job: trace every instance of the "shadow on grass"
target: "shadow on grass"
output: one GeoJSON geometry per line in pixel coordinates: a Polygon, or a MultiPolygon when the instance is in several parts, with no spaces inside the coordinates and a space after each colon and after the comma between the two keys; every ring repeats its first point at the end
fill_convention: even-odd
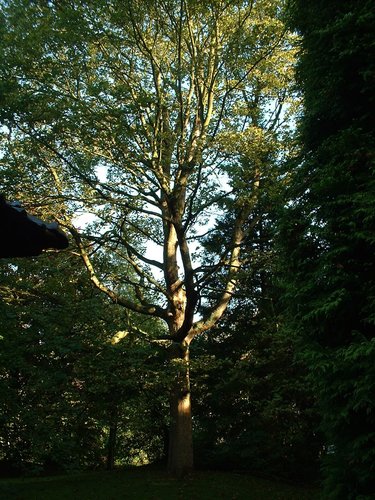
{"type": "Polygon", "coordinates": [[[104,471],[70,475],[39,478],[6,479],[0,480],[0,498],[6,500],[117,500],[126,499],[149,500],[179,499],[188,500],[209,500],[216,499],[235,500],[240,499],[253,500],[311,500],[319,498],[319,490],[262,479],[247,475],[228,472],[215,472],[211,471],[197,472],[181,480],[171,478],[163,471],[144,467],[108,472],[104,471]]]}

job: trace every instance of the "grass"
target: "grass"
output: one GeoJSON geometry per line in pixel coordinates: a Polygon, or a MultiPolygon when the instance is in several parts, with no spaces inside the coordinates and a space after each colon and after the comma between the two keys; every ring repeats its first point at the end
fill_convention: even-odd
{"type": "Polygon", "coordinates": [[[243,499],[250,500],[311,500],[319,498],[319,490],[257,478],[243,474],[223,472],[197,472],[182,480],[172,479],[164,471],[140,467],[138,468],[107,472],[103,471],[61,476],[38,478],[6,479],[0,481],[0,499],[5,500],[117,500],[126,499],[149,500],[172,500],[176,499],[191,500],[210,500],[214,499],[237,500],[243,499]]]}

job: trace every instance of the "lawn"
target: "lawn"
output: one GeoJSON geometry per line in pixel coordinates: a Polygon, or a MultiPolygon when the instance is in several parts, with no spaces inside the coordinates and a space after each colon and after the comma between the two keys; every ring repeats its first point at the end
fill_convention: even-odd
{"type": "Polygon", "coordinates": [[[225,472],[197,472],[189,477],[182,480],[173,479],[160,470],[138,467],[138,468],[122,470],[111,472],[95,472],[80,474],[39,478],[6,479],[0,480],[0,500],[113,500],[126,499],[149,500],[179,499],[188,500],[192,499],[213,500],[218,499],[233,500],[237,499],[256,500],[311,500],[319,498],[319,491],[315,489],[292,485],[279,482],[256,478],[248,475],[225,472]]]}

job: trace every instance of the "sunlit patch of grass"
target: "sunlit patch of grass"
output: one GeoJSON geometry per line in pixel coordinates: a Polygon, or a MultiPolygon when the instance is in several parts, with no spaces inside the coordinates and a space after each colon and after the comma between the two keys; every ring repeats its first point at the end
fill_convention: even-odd
{"type": "Polygon", "coordinates": [[[0,480],[0,498],[6,500],[115,500],[127,499],[148,500],[180,499],[187,500],[201,499],[250,500],[311,500],[320,498],[318,490],[257,478],[244,474],[239,474],[228,472],[197,472],[186,478],[179,480],[170,477],[163,471],[145,467],[108,472],[99,472],[42,478],[30,478],[6,480],[0,480]]]}

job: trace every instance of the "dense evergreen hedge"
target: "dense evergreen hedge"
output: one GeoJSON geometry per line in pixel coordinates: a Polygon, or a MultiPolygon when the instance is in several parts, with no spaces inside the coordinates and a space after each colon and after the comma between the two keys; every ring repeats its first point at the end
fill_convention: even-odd
{"type": "Polygon", "coordinates": [[[374,405],[375,383],[375,221],[374,132],[375,14],[373,2],[298,0],[293,5],[293,22],[302,35],[299,83],[305,97],[305,111],[300,124],[300,138],[303,150],[289,188],[290,201],[282,222],[281,239],[286,245],[286,292],[291,322],[300,333],[303,354],[308,364],[319,402],[326,443],[326,456],[324,462],[326,498],[371,498],[375,490],[375,409],[374,405]]]}

